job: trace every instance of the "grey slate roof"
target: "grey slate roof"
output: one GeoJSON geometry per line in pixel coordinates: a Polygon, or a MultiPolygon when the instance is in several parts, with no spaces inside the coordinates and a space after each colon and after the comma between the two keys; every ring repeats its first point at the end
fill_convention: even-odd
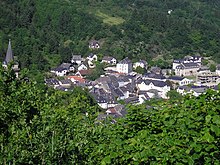
{"type": "Polygon", "coordinates": [[[107,61],[112,61],[110,60],[114,59],[114,57],[108,56],[104,56],[102,60],[107,61]]]}
{"type": "Polygon", "coordinates": [[[139,98],[136,96],[132,97],[130,97],[124,100],[126,104],[133,103],[138,103],[139,102],[139,98]]]}
{"type": "Polygon", "coordinates": [[[60,83],[64,85],[65,83],[67,85],[72,83],[73,82],[69,79],[63,79],[65,80],[60,80],[60,83]]]}
{"type": "Polygon", "coordinates": [[[196,68],[200,66],[196,63],[192,63],[194,62],[190,63],[183,63],[182,65],[186,68],[196,68]]]}
{"type": "Polygon", "coordinates": [[[53,78],[49,79],[45,79],[45,83],[48,85],[52,85],[50,86],[55,85],[59,85],[59,81],[56,79],[53,78]]]}
{"type": "Polygon", "coordinates": [[[5,59],[4,63],[5,61],[6,65],[13,61],[14,59],[11,46],[11,40],[9,40],[8,47],[5,59]]]}
{"type": "Polygon", "coordinates": [[[168,79],[172,80],[181,81],[185,78],[184,77],[176,76],[170,76],[168,79]]]}
{"type": "Polygon", "coordinates": [[[168,85],[166,82],[157,80],[142,80],[142,83],[143,81],[146,85],[150,85],[148,84],[153,83],[154,86],[163,87],[168,85]]]}
{"type": "Polygon", "coordinates": [[[78,61],[79,59],[79,61],[83,59],[82,58],[81,55],[72,55],[72,60],[78,61]]]}
{"type": "Polygon", "coordinates": [[[115,89],[114,92],[118,95],[116,96],[123,97],[124,96],[123,92],[119,89],[115,89]]]}
{"type": "Polygon", "coordinates": [[[131,64],[132,63],[130,59],[127,57],[125,58],[118,63],[120,64],[131,64]]]}
{"type": "Polygon", "coordinates": [[[166,77],[161,74],[152,73],[148,73],[143,76],[147,78],[161,79],[166,79],[166,77]]]}

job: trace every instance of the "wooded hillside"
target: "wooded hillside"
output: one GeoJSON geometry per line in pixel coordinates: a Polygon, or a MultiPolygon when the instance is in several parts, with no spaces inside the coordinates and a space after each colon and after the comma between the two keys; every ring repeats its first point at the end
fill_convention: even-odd
{"type": "Polygon", "coordinates": [[[119,59],[128,56],[134,60],[141,58],[151,62],[159,59],[168,60],[188,55],[199,54],[203,56],[211,56],[216,62],[220,62],[220,4],[218,0],[196,0],[192,1],[188,0],[175,0],[171,1],[161,0],[101,0],[67,0],[63,1],[59,0],[21,0],[17,1],[7,0],[0,0],[0,51],[1,59],[4,58],[7,47],[8,39],[11,38],[14,52],[20,62],[22,68],[27,67],[33,70],[46,70],[59,64],[60,62],[69,60],[72,53],[86,55],[91,51],[88,47],[88,42],[93,39],[101,41],[101,48],[96,53],[115,56],[119,59]]]}

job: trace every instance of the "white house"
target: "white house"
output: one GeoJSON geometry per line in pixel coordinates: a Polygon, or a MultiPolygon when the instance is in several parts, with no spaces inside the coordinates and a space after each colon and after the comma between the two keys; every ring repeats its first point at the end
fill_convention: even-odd
{"type": "Polygon", "coordinates": [[[89,48],[92,49],[99,49],[100,47],[100,43],[98,41],[94,40],[93,40],[89,42],[89,48]]]}
{"type": "Polygon", "coordinates": [[[72,55],[71,63],[79,65],[85,60],[80,56],[82,55],[72,55]]]}
{"type": "Polygon", "coordinates": [[[220,65],[219,63],[216,67],[216,74],[220,76],[220,65]]]}
{"type": "Polygon", "coordinates": [[[174,68],[175,75],[180,76],[196,76],[199,69],[200,69],[200,65],[197,63],[183,63],[181,64],[176,66],[175,70],[174,68]]]}
{"type": "Polygon", "coordinates": [[[104,56],[101,62],[104,63],[115,65],[116,65],[117,61],[116,58],[108,56],[104,56]]]}
{"type": "Polygon", "coordinates": [[[58,67],[56,68],[51,70],[51,72],[56,74],[58,76],[64,76],[69,72],[73,71],[76,69],[71,65],[73,64],[67,63],[63,63],[58,67]]]}
{"type": "Polygon", "coordinates": [[[135,68],[139,67],[147,69],[147,62],[143,60],[141,60],[139,61],[134,63],[133,65],[133,69],[137,69],[135,68]]]}
{"type": "Polygon", "coordinates": [[[79,65],[78,70],[78,71],[83,70],[88,70],[88,67],[83,63],[79,65]]]}
{"type": "Polygon", "coordinates": [[[88,61],[97,61],[98,59],[97,55],[92,53],[90,53],[88,57],[87,56],[88,61]]]}
{"type": "Polygon", "coordinates": [[[166,94],[170,91],[170,86],[168,86],[168,84],[166,82],[157,80],[139,80],[137,83],[137,88],[141,91],[148,91],[152,89],[159,90],[157,91],[161,92],[160,94],[162,98],[167,98],[166,94]]]}
{"type": "Polygon", "coordinates": [[[202,62],[202,57],[200,56],[186,56],[182,59],[178,59],[173,61],[173,65],[172,69],[174,70],[176,67],[177,66],[181,64],[188,63],[197,63],[200,67],[202,62]]]}
{"type": "Polygon", "coordinates": [[[126,58],[122,60],[118,63],[117,64],[116,66],[117,72],[127,74],[132,72],[132,64],[131,60],[129,60],[126,56],[126,58]]]}
{"type": "Polygon", "coordinates": [[[215,73],[217,72],[209,72],[211,71],[207,72],[199,73],[197,76],[197,83],[200,83],[201,85],[210,86],[214,86],[219,84],[220,82],[220,76],[215,73]]]}
{"type": "Polygon", "coordinates": [[[191,84],[193,81],[193,80],[183,77],[177,76],[171,76],[167,79],[170,81],[174,83],[179,85],[180,86],[191,84]]]}

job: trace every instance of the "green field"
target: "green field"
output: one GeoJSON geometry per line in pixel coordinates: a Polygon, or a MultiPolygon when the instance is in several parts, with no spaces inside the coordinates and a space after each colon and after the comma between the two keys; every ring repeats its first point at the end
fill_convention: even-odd
{"type": "Polygon", "coordinates": [[[106,14],[99,11],[98,11],[94,14],[97,16],[102,19],[103,19],[103,23],[105,23],[109,25],[117,25],[122,24],[125,20],[124,19],[120,17],[116,17],[110,16],[106,14]]]}

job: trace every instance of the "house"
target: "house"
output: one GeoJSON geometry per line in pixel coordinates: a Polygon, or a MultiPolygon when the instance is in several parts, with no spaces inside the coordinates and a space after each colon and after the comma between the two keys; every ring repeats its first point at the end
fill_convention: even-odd
{"type": "Polygon", "coordinates": [[[156,74],[161,74],[162,69],[161,68],[156,66],[157,67],[151,67],[150,72],[156,74]]]}
{"type": "Polygon", "coordinates": [[[177,92],[183,95],[187,94],[188,92],[189,94],[190,88],[190,87],[185,85],[184,86],[180,86],[177,88],[177,92]]]}
{"type": "Polygon", "coordinates": [[[12,68],[14,71],[16,75],[17,78],[18,76],[18,74],[20,70],[18,63],[14,60],[14,56],[12,50],[11,44],[11,40],[9,39],[8,47],[7,52],[5,58],[4,62],[3,60],[3,65],[1,65],[5,68],[7,68],[9,64],[13,62],[14,63],[12,67],[12,68]]]}
{"type": "Polygon", "coordinates": [[[61,86],[67,88],[71,87],[72,83],[72,81],[68,79],[63,79],[65,80],[59,80],[60,87],[61,86]]]}
{"type": "Polygon", "coordinates": [[[208,88],[207,86],[190,86],[192,87],[184,86],[180,86],[179,88],[178,86],[177,92],[183,95],[188,94],[192,94],[194,96],[198,96],[204,93],[205,93],[208,88]]]}
{"type": "Polygon", "coordinates": [[[69,72],[76,70],[75,69],[71,63],[62,63],[61,65],[56,68],[52,69],[51,72],[56,74],[58,76],[64,76],[69,72]]]}
{"type": "Polygon", "coordinates": [[[101,108],[106,109],[108,108],[108,103],[106,98],[102,96],[99,96],[95,95],[95,97],[94,97],[98,104],[101,108]]]}
{"type": "Polygon", "coordinates": [[[122,105],[116,105],[115,107],[111,107],[107,109],[106,113],[108,114],[106,115],[117,115],[119,117],[123,117],[124,116],[123,109],[124,111],[124,106],[122,105]]]}
{"type": "Polygon", "coordinates": [[[184,63],[197,63],[200,67],[202,63],[202,57],[200,56],[186,56],[182,59],[177,59],[173,60],[173,65],[172,69],[175,70],[176,69],[176,65],[177,66],[184,63]]]}
{"type": "Polygon", "coordinates": [[[161,75],[167,76],[172,74],[172,69],[162,69],[161,73],[163,74],[161,75]]]}
{"type": "Polygon", "coordinates": [[[143,75],[143,79],[155,80],[166,81],[166,77],[161,74],[151,73],[147,73],[143,75]]]}
{"type": "Polygon", "coordinates": [[[124,86],[132,82],[131,81],[128,77],[129,76],[127,76],[122,75],[117,78],[117,79],[119,86],[120,87],[124,86]]]}
{"type": "Polygon", "coordinates": [[[197,77],[197,83],[200,83],[201,85],[210,86],[214,86],[219,84],[220,82],[220,76],[215,73],[217,72],[213,72],[207,71],[209,72],[203,72],[198,74],[197,77]]]}
{"type": "Polygon", "coordinates": [[[115,65],[116,65],[117,61],[116,58],[108,56],[104,56],[101,62],[104,63],[115,65]]]}
{"type": "Polygon", "coordinates": [[[127,99],[129,96],[131,92],[129,90],[127,86],[124,86],[119,88],[120,90],[121,92],[122,90],[123,95],[123,99],[127,99]]]}
{"type": "Polygon", "coordinates": [[[73,83],[79,83],[77,82],[81,83],[85,83],[85,79],[81,78],[83,77],[77,76],[69,76],[66,78],[70,79],[73,83]]]}
{"type": "Polygon", "coordinates": [[[156,99],[160,98],[164,98],[167,99],[167,97],[163,97],[163,92],[156,89],[151,89],[146,91],[148,96],[150,97],[148,98],[158,98],[156,99]]]}
{"type": "Polygon", "coordinates": [[[219,63],[216,67],[216,74],[220,76],[220,65],[219,63]]]}
{"type": "Polygon", "coordinates": [[[92,53],[90,53],[88,57],[85,59],[88,59],[90,61],[97,61],[98,59],[97,55],[92,53]]]}
{"type": "Polygon", "coordinates": [[[75,75],[77,76],[84,77],[89,75],[92,74],[92,70],[81,70],[77,71],[75,75]]]}
{"type": "Polygon", "coordinates": [[[139,102],[141,104],[145,102],[145,101],[150,99],[149,95],[148,95],[147,91],[140,91],[138,92],[139,102]]]}
{"type": "Polygon", "coordinates": [[[193,94],[191,95],[198,96],[206,92],[208,88],[207,86],[192,86],[190,90],[191,91],[189,92],[193,94]]]}
{"type": "Polygon", "coordinates": [[[197,73],[201,67],[202,61],[202,57],[200,56],[186,56],[182,59],[176,60],[173,61],[173,67],[172,67],[175,73],[175,75],[180,76],[193,76],[197,75],[197,73]]]}
{"type": "Polygon", "coordinates": [[[88,70],[88,67],[86,63],[84,63],[86,62],[82,63],[78,66],[77,70],[79,71],[84,70],[88,70]]]}
{"type": "Polygon", "coordinates": [[[96,65],[93,61],[88,60],[87,63],[88,63],[88,67],[91,69],[93,69],[97,66],[96,65]]]}
{"type": "Polygon", "coordinates": [[[143,91],[149,91],[150,89],[154,89],[160,91],[161,97],[166,99],[167,98],[166,93],[170,91],[170,87],[166,82],[157,80],[146,80],[140,79],[142,80],[138,80],[137,85],[138,90],[143,91]]]}
{"type": "Polygon", "coordinates": [[[116,88],[118,89],[113,89],[115,90],[111,92],[115,92],[114,93],[117,98],[117,100],[124,100],[125,99],[125,95],[123,93],[120,89],[121,88],[116,88]]]}
{"type": "Polygon", "coordinates": [[[208,73],[206,72],[211,72],[208,66],[202,66],[198,69],[197,74],[208,73]]]}
{"type": "Polygon", "coordinates": [[[51,79],[45,79],[44,82],[45,80],[45,85],[55,88],[59,86],[60,85],[58,80],[53,78],[49,78],[51,79]]]}
{"type": "Polygon", "coordinates": [[[148,63],[144,60],[139,60],[139,61],[134,63],[133,65],[133,69],[137,69],[135,68],[140,67],[146,69],[147,69],[147,65],[148,63]]]}
{"type": "Polygon", "coordinates": [[[193,81],[193,80],[186,78],[178,76],[171,76],[167,79],[176,85],[173,86],[177,85],[180,86],[191,84],[193,81]]]}
{"type": "Polygon", "coordinates": [[[133,96],[131,97],[130,97],[124,100],[126,104],[139,104],[139,97],[137,96],[133,96]]]}
{"type": "Polygon", "coordinates": [[[89,42],[89,48],[92,49],[99,49],[100,47],[100,43],[98,41],[94,40],[93,40],[89,42]]]}
{"type": "Polygon", "coordinates": [[[126,58],[122,60],[118,63],[117,64],[116,66],[117,72],[125,74],[131,73],[132,71],[132,63],[130,59],[129,60],[127,56],[126,58]]]}
{"type": "Polygon", "coordinates": [[[175,75],[180,76],[196,76],[199,69],[200,69],[200,65],[197,63],[183,63],[181,64],[176,66],[175,70],[174,68],[175,75]]]}
{"type": "Polygon", "coordinates": [[[72,55],[71,63],[79,65],[85,60],[80,56],[82,55],[72,55]]]}

